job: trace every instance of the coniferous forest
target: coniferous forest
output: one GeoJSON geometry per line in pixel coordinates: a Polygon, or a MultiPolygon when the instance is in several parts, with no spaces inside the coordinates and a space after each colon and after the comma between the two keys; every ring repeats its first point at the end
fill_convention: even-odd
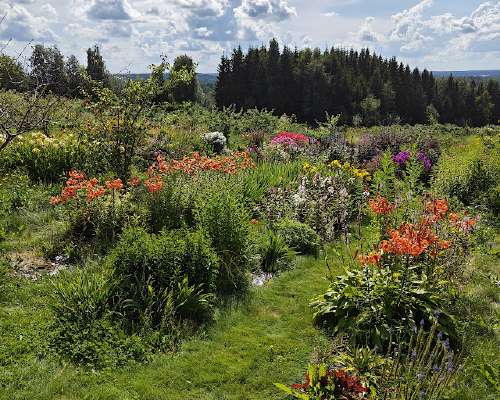
{"type": "Polygon", "coordinates": [[[223,55],[218,70],[219,74],[216,89],[216,102],[219,107],[234,105],[238,108],[265,108],[278,114],[295,115],[300,121],[312,123],[325,120],[325,110],[330,114],[342,114],[342,122],[369,125],[401,123],[415,124],[435,121],[443,123],[479,126],[497,122],[500,118],[500,84],[495,80],[477,82],[472,79],[434,78],[432,72],[411,68],[393,58],[385,59],[365,49],[360,50],[332,48],[328,50],[312,49],[293,50],[287,47],[280,50],[278,42],[272,39],[268,47],[250,48],[245,55],[240,46],[228,57],[223,55]]]}

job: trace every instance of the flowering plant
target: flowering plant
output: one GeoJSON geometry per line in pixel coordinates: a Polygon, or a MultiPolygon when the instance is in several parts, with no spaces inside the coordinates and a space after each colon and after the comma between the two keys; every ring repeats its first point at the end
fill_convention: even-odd
{"type": "Polygon", "coordinates": [[[311,365],[305,375],[305,382],[293,384],[290,388],[282,384],[276,384],[274,385],[288,394],[293,398],[305,400],[341,399],[346,400],[353,400],[367,398],[368,393],[368,389],[362,385],[358,377],[348,373],[342,369],[338,369],[328,368],[324,363],[317,366],[311,365]]]}
{"type": "Polygon", "coordinates": [[[281,145],[292,150],[296,150],[309,144],[311,139],[308,136],[298,133],[284,131],[279,133],[271,139],[271,144],[276,145],[281,145]]]}
{"type": "MultiPolygon", "coordinates": [[[[401,151],[392,157],[393,161],[400,167],[404,167],[406,163],[411,159],[412,153],[409,151],[401,151]]],[[[430,158],[422,151],[418,151],[416,154],[416,158],[421,162],[426,172],[430,171],[432,167],[432,162],[430,158]]]]}

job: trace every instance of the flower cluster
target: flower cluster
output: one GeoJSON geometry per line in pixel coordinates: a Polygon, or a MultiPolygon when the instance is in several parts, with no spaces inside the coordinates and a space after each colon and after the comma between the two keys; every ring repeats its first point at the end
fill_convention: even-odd
{"type": "MultiPolygon", "coordinates": [[[[393,161],[401,167],[403,167],[411,157],[411,152],[407,151],[402,151],[392,157],[393,161]]],[[[429,171],[430,170],[432,166],[432,162],[428,156],[422,151],[420,151],[416,154],[416,158],[420,161],[421,161],[424,167],[425,171],[429,171]]]]}
{"type": "Polygon", "coordinates": [[[282,145],[287,148],[294,150],[296,150],[309,144],[311,140],[308,136],[298,133],[289,132],[283,131],[274,136],[271,141],[271,145],[282,145]]]}
{"type": "Polygon", "coordinates": [[[239,171],[251,168],[255,168],[255,164],[248,152],[236,152],[229,156],[220,156],[211,158],[205,156],[201,156],[198,152],[194,152],[190,157],[185,157],[180,160],[173,160],[166,162],[163,157],[158,156],[156,165],[151,166],[148,170],[148,175],[151,177],[158,174],[166,174],[179,171],[192,175],[202,171],[211,171],[222,172],[228,174],[235,174],[239,171]]]}
{"type": "Polygon", "coordinates": [[[417,159],[421,161],[424,167],[425,171],[429,171],[430,170],[432,166],[432,162],[429,158],[423,151],[419,151],[417,154],[417,159]]]}
{"type": "Polygon", "coordinates": [[[392,157],[393,161],[400,166],[401,166],[405,165],[408,160],[410,159],[411,155],[412,154],[408,151],[402,151],[392,157]]]}
{"type": "MultiPolygon", "coordinates": [[[[441,240],[436,233],[436,222],[445,220],[448,210],[448,204],[446,200],[442,199],[435,199],[426,203],[424,214],[416,224],[404,223],[396,229],[392,229],[388,231],[389,239],[381,241],[377,249],[369,254],[357,256],[362,265],[373,264],[378,264],[383,254],[406,255],[417,257],[428,251],[430,252],[431,256],[436,256],[439,250],[444,250],[450,248],[451,242],[447,240],[441,240]]],[[[375,199],[369,201],[370,208],[378,215],[387,215],[391,213],[395,207],[387,201],[384,197],[379,196],[375,199]]],[[[458,221],[458,215],[451,213],[450,218],[455,221],[458,221]]]]}
{"type": "Polygon", "coordinates": [[[342,163],[338,160],[334,160],[328,164],[330,168],[345,171],[349,173],[354,177],[361,180],[365,180],[369,181],[371,179],[370,176],[369,172],[363,169],[359,169],[353,166],[348,162],[342,163]]]}
{"type": "MultiPolygon", "coordinates": [[[[318,367],[310,367],[309,372],[305,372],[305,382],[291,385],[292,390],[291,394],[296,398],[311,398],[307,395],[314,395],[314,398],[335,399],[339,398],[352,400],[365,398],[368,390],[361,382],[358,377],[349,373],[342,369],[327,368],[323,364],[318,367]]],[[[278,386],[283,388],[281,384],[278,386]]]]}
{"type": "Polygon", "coordinates": [[[391,204],[387,199],[379,195],[374,199],[370,199],[369,202],[369,206],[373,212],[377,215],[386,215],[390,214],[395,207],[395,205],[391,204]]]}
{"type": "Polygon", "coordinates": [[[78,200],[78,195],[82,192],[86,194],[86,201],[89,203],[105,194],[109,190],[113,191],[123,189],[123,182],[119,179],[107,181],[105,183],[105,187],[99,184],[98,178],[87,179],[86,175],[82,172],[74,170],[69,171],[69,177],[62,190],[60,195],[51,197],[50,203],[53,205],[63,204],[72,199],[78,200]]]}

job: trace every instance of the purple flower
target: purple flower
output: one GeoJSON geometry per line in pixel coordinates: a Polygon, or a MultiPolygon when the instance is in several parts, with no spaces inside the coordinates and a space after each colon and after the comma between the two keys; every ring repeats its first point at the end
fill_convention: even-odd
{"type": "Polygon", "coordinates": [[[400,166],[404,165],[409,159],[411,155],[412,154],[408,151],[402,151],[392,157],[393,161],[399,165],[400,166]]]}
{"type": "Polygon", "coordinates": [[[419,151],[417,154],[417,159],[421,161],[423,164],[425,170],[428,171],[430,170],[432,166],[432,162],[431,161],[423,151],[419,151]]]}

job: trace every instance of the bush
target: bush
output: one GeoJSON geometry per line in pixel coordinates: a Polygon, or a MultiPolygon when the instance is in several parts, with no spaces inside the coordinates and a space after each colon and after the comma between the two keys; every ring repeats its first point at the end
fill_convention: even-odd
{"type": "MultiPolygon", "coordinates": [[[[336,278],[332,283],[326,293],[316,298],[311,304],[314,309],[314,322],[332,333],[347,333],[353,342],[358,345],[376,346],[383,351],[398,336],[406,340],[410,339],[414,326],[421,321],[430,321],[436,318],[435,313],[437,309],[442,310],[447,303],[447,299],[443,295],[443,288],[437,288],[426,281],[424,277],[418,277],[413,274],[404,275],[375,267],[375,269],[354,270],[336,278]]],[[[456,331],[451,317],[442,311],[439,316],[439,327],[442,332],[456,339],[456,331]]]]}
{"type": "Polygon", "coordinates": [[[218,154],[219,154],[223,153],[226,147],[227,141],[226,137],[220,132],[211,132],[209,133],[204,133],[203,137],[205,144],[209,146],[212,151],[218,154]]]}
{"type": "Polygon", "coordinates": [[[127,336],[112,320],[109,305],[111,290],[111,282],[108,275],[89,271],[78,271],[72,277],[68,274],[59,278],[55,283],[52,298],[52,307],[55,317],[50,343],[55,352],[77,364],[95,368],[109,367],[123,364],[131,360],[143,360],[145,356],[145,349],[139,338],[135,336],[127,336]]]}
{"type": "Polygon", "coordinates": [[[210,317],[209,308],[205,305],[208,298],[202,295],[215,293],[219,267],[218,258],[205,234],[201,231],[178,230],[169,232],[163,232],[157,235],[147,233],[144,229],[136,228],[127,230],[111,253],[109,261],[113,271],[113,281],[117,283],[113,288],[113,309],[121,313],[124,326],[133,332],[145,326],[159,328],[174,314],[179,317],[188,317],[200,323],[210,317]],[[171,305],[183,306],[185,311],[172,312],[171,305]],[[195,307],[194,297],[199,299],[199,308],[195,307]],[[183,295],[185,300],[174,301],[183,295]],[[180,282],[185,282],[184,286],[178,286],[180,282]]]}
{"type": "Polygon", "coordinates": [[[436,191],[447,196],[456,198],[466,205],[483,205],[491,208],[497,215],[500,211],[499,205],[500,201],[499,191],[497,186],[500,179],[500,142],[487,145],[485,141],[477,139],[469,145],[457,147],[451,152],[441,157],[434,174],[433,181],[433,186],[436,191]]]}
{"type": "Polygon", "coordinates": [[[294,253],[288,246],[283,237],[269,230],[261,239],[259,251],[261,258],[260,266],[263,272],[274,273],[289,268],[290,265],[293,259],[294,253]]]}
{"type": "Polygon", "coordinates": [[[277,223],[275,226],[277,233],[283,237],[287,245],[299,253],[317,256],[319,252],[321,244],[321,240],[319,236],[311,227],[304,223],[298,221],[285,218],[277,223]]]}
{"type": "Polygon", "coordinates": [[[250,219],[248,211],[243,204],[242,197],[238,192],[237,188],[222,179],[214,179],[209,190],[205,190],[196,200],[196,218],[198,226],[206,232],[220,260],[220,270],[217,281],[217,291],[222,294],[234,294],[244,289],[248,283],[247,275],[250,265],[247,254],[248,250],[249,223],[250,219]]]}

